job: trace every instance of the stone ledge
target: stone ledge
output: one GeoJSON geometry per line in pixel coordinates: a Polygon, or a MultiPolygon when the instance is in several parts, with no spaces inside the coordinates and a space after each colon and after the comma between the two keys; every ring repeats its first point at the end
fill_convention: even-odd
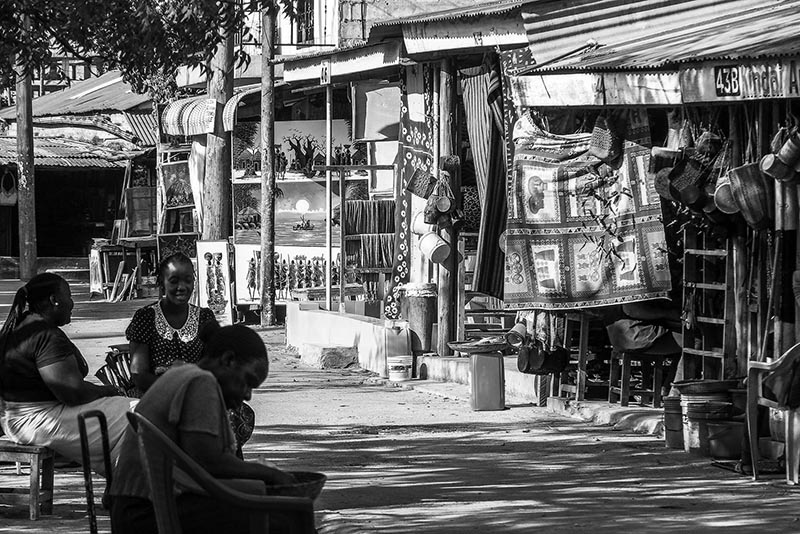
{"type": "Polygon", "coordinates": [[[301,345],[299,350],[301,362],[309,366],[320,369],[341,369],[358,365],[358,351],[357,347],[332,346],[326,346],[310,343],[306,343],[301,345]]]}

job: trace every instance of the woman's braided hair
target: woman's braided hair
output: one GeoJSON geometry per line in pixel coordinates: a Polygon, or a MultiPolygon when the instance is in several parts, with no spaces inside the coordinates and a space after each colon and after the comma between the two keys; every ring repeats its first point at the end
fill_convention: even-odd
{"type": "Polygon", "coordinates": [[[35,276],[17,291],[13,300],[9,314],[0,332],[0,336],[4,336],[14,329],[26,310],[34,312],[41,312],[44,306],[49,300],[51,296],[57,294],[63,285],[68,283],[61,276],[51,273],[42,273],[35,276]]]}

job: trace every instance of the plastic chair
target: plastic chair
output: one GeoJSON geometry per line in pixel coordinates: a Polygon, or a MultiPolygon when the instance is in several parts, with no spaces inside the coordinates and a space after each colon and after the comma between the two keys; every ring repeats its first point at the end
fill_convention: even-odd
{"type": "Polygon", "coordinates": [[[251,534],[269,532],[269,512],[291,514],[294,518],[291,524],[291,534],[311,534],[315,533],[313,502],[310,498],[302,497],[268,496],[252,494],[233,489],[214,477],[182,450],[168,437],[150,421],[140,414],[131,411],[126,415],[138,436],[140,454],[144,464],[153,503],[159,534],[182,534],[173,485],[173,465],[181,469],[206,491],[210,497],[235,506],[249,513],[251,534]]]}
{"type": "Polygon", "coordinates": [[[91,463],[91,452],[89,448],[88,434],[86,421],[91,418],[97,418],[101,434],[102,455],[106,476],[106,489],[110,488],[112,481],[112,469],[107,426],[107,422],[104,413],[98,410],[89,410],[78,415],[79,429],[81,445],[85,490],[90,526],[90,534],[98,534],[97,521],[97,517],[94,500],[94,492],[91,463]]]}
{"type": "Polygon", "coordinates": [[[758,406],[764,406],[775,409],[785,411],[785,453],[786,479],[788,484],[798,484],[798,480],[800,468],[800,409],[790,409],[786,404],[788,397],[790,381],[795,366],[800,360],[800,342],[789,349],[778,359],[772,362],[749,361],[748,366],[747,391],[747,424],[753,475],[753,480],[757,480],[759,455],[758,440],[758,406]],[[777,401],[763,396],[763,386],[766,379],[774,379],[779,376],[787,378],[776,383],[772,390],[776,395],[777,401]]]}

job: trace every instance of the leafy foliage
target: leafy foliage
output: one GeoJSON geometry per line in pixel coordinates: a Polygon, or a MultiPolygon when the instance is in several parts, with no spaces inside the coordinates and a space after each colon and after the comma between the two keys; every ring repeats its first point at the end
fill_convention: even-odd
{"type": "MultiPolygon", "coordinates": [[[[138,91],[163,92],[164,80],[172,79],[178,68],[184,66],[205,68],[216,48],[224,39],[226,34],[241,34],[243,43],[254,42],[247,25],[248,14],[260,12],[262,8],[281,9],[290,16],[294,16],[293,0],[0,0],[0,86],[8,85],[14,81],[15,57],[20,67],[31,73],[41,65],[49,65],[53,52],[83,59],[102,69],[117,68],[122,71],[124,79],[138,91]]],[[[250,60],[243,48],[239,47],[234,57],[240,64],[250,60]]]]}

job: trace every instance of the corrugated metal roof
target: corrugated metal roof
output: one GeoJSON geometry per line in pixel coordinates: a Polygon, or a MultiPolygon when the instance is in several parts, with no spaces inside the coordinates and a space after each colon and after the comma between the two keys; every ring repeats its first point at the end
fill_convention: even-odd
{"type": "MultiPolygon", "coordinates": [[[[123,81],[121,73],[115,70],[106,73],[99,77],[77,82],[70,87],[64,90],[44,95],[33,100],[33,116],[38,117],[77,114],[84,114],[114,111],[125,111],[133,109],[151,101],[151,97],[147,95],[136,94],[128,84],[123,81]]],[[[15,120],[15,107],[8,107],[0,110],[0,118],[15,120]]]]}
{"type": "Polygon", "coordinates": [[[154,114],[151,110],[147,112],[125,112],[124,115],[128,121],[133,132],[140,140],[142,146],[155,146],[158,142],[157,122],[154,114]]]}
{"type": "Polygon", "coordinates": [[[358,49],[370,46],[377,46],[373,43],[364,42],[355,42],[344,46],[304,53],[284,56],[278,56],[272,62],[277,65],[283,63],[299,61],[320,57],[331,56],[344,52],[358,49]]]}
{"type": "Polygon", "coordinates": [[[525,4],[521,9],[523,23],[531,51],[536,62],[540,64],[552,61],[585,46],[588,40],[592,39],[603,45],[629,40],[647,39],[658,33],[684,29],[689,25],[701,23],[727,15],[735,15],[756,7],[785,5],[785,0],[572,0],[568,2],[556,0],[537,0],[525,4]]]}
{"type": "MultiPolygon", "coordinates": [[[[34,166],[47,167],[105,168],[114,168],[125,167],[128,160],[143,152],[129,152],[114,150],[110,148],[68,139],[60,138],[34,137],[34,166]]],[[[0,165],[11,164],[16,164],[17,154],[17,137],[0,137],[0,165]]]]}
{"type": "Polygon", "coordinates": [[[682,28],[656,32],[646,37],[608,44],[575,57],[563,60],[544,67],[537,71],[596,70],[625,70],[658,68],[670,65],[707,60],[741,60],[793,55],[800,53],[800,39],[796,36],[800,25],[800,0],[793,0],[766,7],[759,7],[707,20],[689,21],[682,28]]]}
{"type": "Polygon", "coordinates": [[[455,8],[434,12],[420,14],[406,17],[384,20],[375,22],[372,27],[403,25],[425,22],[429,22],[441,20],[451,20],[510,12],[526,3],[524,0],[496,0],[492,2],[481,2],[471,6],[455,8]]]}

